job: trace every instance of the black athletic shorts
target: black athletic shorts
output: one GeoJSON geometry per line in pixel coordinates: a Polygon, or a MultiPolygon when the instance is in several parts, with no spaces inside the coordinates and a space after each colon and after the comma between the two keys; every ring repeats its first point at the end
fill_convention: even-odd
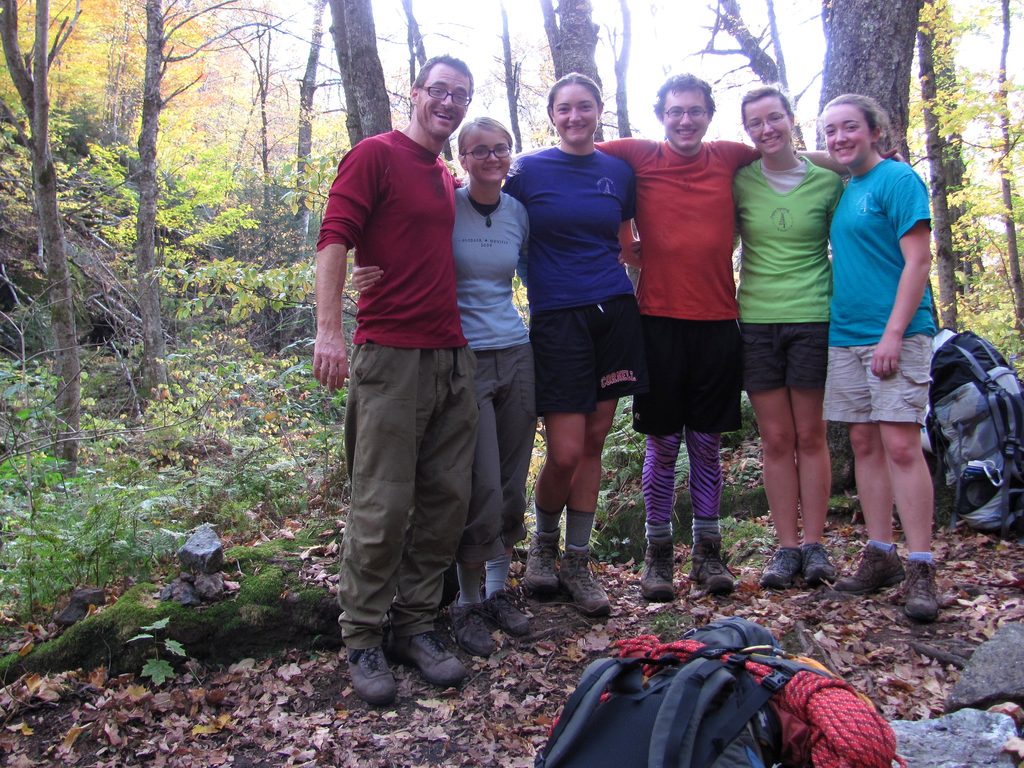
{"type": "Polygon", "coordinates": [[[696,431],[715,434],[737,430],[741,427],[742,341],[737,320],[697,321],[644,315],[642,321],[650,382],[649,393],[635,396],[633,403],[633,427],[639,432],[652,435],[674,434],[687,427],[696,431]]]}
{"type": "Polygon", "coordinates": [[[536,407],[538,413],[592,413],[599,402],[647,391],[648,379],[639,311],[634,295],[626,294],[599,303],[577,307],[536,312],[531,315],[530,341],[534,351],[536,386],[536,407]]]}

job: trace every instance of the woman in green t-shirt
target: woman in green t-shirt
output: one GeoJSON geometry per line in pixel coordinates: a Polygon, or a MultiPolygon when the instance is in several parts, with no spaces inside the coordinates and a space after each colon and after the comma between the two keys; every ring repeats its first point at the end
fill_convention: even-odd
{"type": "Polygon", "coordinates": [[[835,579],[835,570],[822,543],[831,478],[822,409],[827,366],[831,268],[828,255],[829,222],[843,190],[839,176],[797,156],[793,144],[794,116],[787,97],[775,88],[765,87],[746,93],[741,106],[744,127],[762,158],[737,172],[733,183],[742,251],[738,296],[744,352],[744,386],[753,405],[762,441],[764,484],[779,544],[761,577],[761,586],[779,589],[790,587],[799,575],[810,585],[835,579]]]}

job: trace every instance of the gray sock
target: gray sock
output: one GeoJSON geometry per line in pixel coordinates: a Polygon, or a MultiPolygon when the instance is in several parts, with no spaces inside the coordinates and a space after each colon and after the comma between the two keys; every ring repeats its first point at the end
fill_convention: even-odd
{"type": "Polygon", "coordinates": [[[561,511],[553,513],[544,510],[535,504],[535,510],[536,530],[541,533],[557,533],[559,530],[559,526],[561,518],[561,511]]]}
{"type": "Polygon", "coordinates": [[[666,523],[657,523],[653,524],[648,521],[645,525],[645,531],[647,540],[653,542],[658,542],[671,541],[673,537],[672,523],[670,521],[666,523]]]}
{"type": "Polygon", "coordinates": [[[480,589],[483,572],[483,567],[479,566],[468,566],[461,563],[457,563],[457,575],[460,589],[460,593],[458,601],[458,605],[465,605],[482,602],[480,589]]]}
{"type": "Polygon", "coordinates": [[[720,536],[720,525],[719,518],[707,518],[694,516],[692,527],[693,539],[694,543],[708,535],[715,536],[720,536]]]}
{"type": "Polygon", "coordinates": [[[500,556],[487,561],[485,568],[485,593],[488,599],[497,592],[505,589],[510,568],[511,554],[504,554],[500,556]]]}
{"type": "Polygon", "coordinates": [[[594,512],[585,512],[566,508],[566,545],[567,549],[579,550],[588,548],[594,520],[594,512]]]}

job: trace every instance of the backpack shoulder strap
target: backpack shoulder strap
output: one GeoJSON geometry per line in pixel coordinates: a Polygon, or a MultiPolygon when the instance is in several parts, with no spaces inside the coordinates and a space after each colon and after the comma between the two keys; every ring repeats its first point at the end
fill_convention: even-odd
{"type": "Polygon", "coordinates": [[[638,677],[638,685],[642,678],[641,666],[651,660],[634,658],[629,659],[617,658],[607,658],[592,662],[584,672],[577,687],[566,703],[548,741],[549,748],[543,755],[543,763],[539,758],[536,765],[546,768],[555,768],[567,755],[592,714],[600,702],[601,697],[610,684],[622,677],[635,673],[638,677]]]}

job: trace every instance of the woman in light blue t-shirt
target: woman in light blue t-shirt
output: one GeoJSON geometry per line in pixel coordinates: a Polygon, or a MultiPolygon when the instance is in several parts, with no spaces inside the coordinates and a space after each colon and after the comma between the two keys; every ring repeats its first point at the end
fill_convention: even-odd
{"type": "Polygon", "coordinates": [[[835,589],[861,595],[904,582],[905,614],[918,621],[933,622],[938,612],[931,538],[933,487],[921,447],[920,430],[928,395],[931,336],[935,335],[929,286],[930,256],[930,217],[927,188],[908,165],[883,158],[880,147],[889,123],[886,114],[872,98],[849,94],[831,100],[820,118],[830,155],[849,169],[851,178],[834,215],[830,231],[833,254],[834,287],[831,308],[829,361],[824,412],[828,420],[848,422],[854,455],[857,487],[869,539],[856,573],[836,582],[835,589]],[[895,500],[909,553],[906,571],[893,542],[892,507],[895,500]]]}

